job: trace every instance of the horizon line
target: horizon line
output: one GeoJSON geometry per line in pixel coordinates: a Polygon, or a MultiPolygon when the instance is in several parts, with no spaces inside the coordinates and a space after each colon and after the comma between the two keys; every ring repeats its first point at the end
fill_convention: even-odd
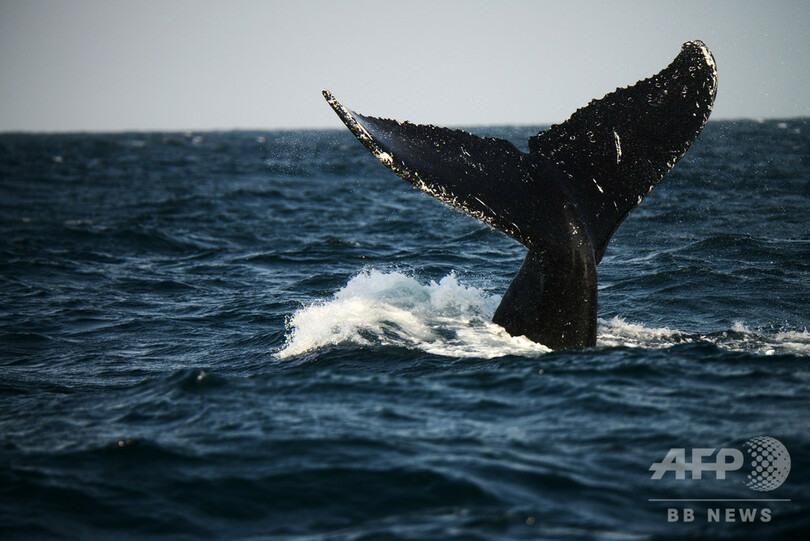
{"type": "MultiPolygon", "coordinates": [[[[327,126],[289,127],[264,127],[196,128],[107,128],[47,129],[40,130],[32,129],[0,129],[0,136],[11,135],[77,135],[82,134],[95,135],[137,133],[177,133],[181,134],[200,133],[255,132],[327,131],[331,130],[340,131],[345,129],[342,125],[331,125],[327,126]]],[[[472,124],[468,125],[447,125],[443,127],[468,131],[476,129],[499,128],[547,128],[561,123],[542,123],[533,123],[472,124]]],[[[735,122],[753,122],[758,123],[788,121],[805,120],[810,119],[810,115],[805,116],[781,117],[738,117],[709,119],[707,123],[735,122]]]]}

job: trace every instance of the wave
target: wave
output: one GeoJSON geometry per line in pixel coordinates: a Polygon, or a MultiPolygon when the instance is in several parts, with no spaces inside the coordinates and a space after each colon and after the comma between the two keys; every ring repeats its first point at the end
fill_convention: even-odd
{"type": "MultiPolygon", "coordinates": [[[[368,269],[355,276],[329,299],[320,300],[301,308],[288,318],[285,345],[275,354],[278,359],[286,359],[328,347],[342,345],[403,347],[441,356],[491,358],[513,355],[524,356],[540,356],[552,350],[523,337],[514,337],[490,320],[501,299],[475,287],[461,284],[453,273],[424,285],[413,277],[396,271],[388,272],[368,269]]],[[[729,330],[704,334],[692,334],[666,327],[656,328],[630,322],[619,316],[598,320],[597,347],[636,347],[656,349],[691,343],[710,343],[724,350],[749,352],[767,355],[780,354],[810,355],[810,332],[803,330],[758,331],[749,329],[743,322],[737,322],[729,330]]]]}
{"type": "Polygon", "coordinates": [[[534,355],[546,353],[550,350],[523,337],[512,337],[501,327],[492,323],[491,318],[500,300],[475,287],[460,284],[454,274],[443,277],[438,283],[434,281],[424,285],[413,277],[397,272],[381,272],[370,268],[355,276],[330,299],[316,302],[297,311],[288,319],[286,343],[276,355],[282,359],[302,354],[325,347],[343,344],[397,346],[444,356],[489,358],[507,355],[534,355]]]}

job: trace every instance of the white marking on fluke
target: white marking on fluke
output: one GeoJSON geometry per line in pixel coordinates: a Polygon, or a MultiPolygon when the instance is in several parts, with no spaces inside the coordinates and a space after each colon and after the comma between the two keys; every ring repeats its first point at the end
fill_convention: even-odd
{"type": "MultiPolygon", "coordinates": [[[[702,42],[696,45],[698,45],[705,59],[706,64],[710,67],[716,72],[716,64],[712,55],[708,48],[702,42]]],[[[692,42],[694,44],[696,43],[692,42]]]]}
{"type": "Polygon", "coordinates": [[[616,149],[616,153],[617,155],[616,160],[617,166],[621,161],[622,153],[621,148],[621,144],[619,134],[614,130],[613,132],[614,136],[616,149]]]}

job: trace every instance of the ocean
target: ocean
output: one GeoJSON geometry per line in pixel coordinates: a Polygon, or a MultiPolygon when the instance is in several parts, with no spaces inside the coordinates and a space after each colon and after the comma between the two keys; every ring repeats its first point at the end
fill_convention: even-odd
{"type": "MultiPolygon", "coordinates": [[[[810,119],[711,121],[683,159],[617,230],[599,267],[599,326],[597,347],[557,351],[507,334],[489,320],[526,254],[524,246],[417,191],[379,164],[347,130],[88,134],[0,134],[0,537],[6,539],[289,539],[293,540],[807,538],[810,518],[810,119]]],[[[486,127],[471,132],[510,139],[523,150],[538,127],[486,127]]]]}

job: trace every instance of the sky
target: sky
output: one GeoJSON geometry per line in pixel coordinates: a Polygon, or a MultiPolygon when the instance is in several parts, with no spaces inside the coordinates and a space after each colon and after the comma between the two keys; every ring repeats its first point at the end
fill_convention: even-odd
{"type": "Polygon", "coordinates": [[[712,119],[810,117],[810,3],[806,0],[623,1],[345,0],[320,1],[180,0],[0,0],[0,131],[89,131],[334,128],[342,125],[321,96],[321,89],[329,88],[346,106],[366,114],[447,126],[537,125],[561,122],[592,99],[655,74],[671,62],[685,40],[702,39],[713,52],[718,65],[718,93],[712,119]]]}

